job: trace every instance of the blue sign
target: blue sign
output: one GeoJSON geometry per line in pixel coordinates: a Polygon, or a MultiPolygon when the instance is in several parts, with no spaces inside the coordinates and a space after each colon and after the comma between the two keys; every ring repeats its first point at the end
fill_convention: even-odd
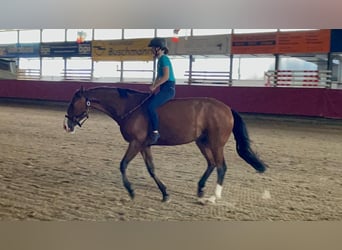
{"type": "Polygon", "coordinates": [[[331,50],[329,51],[334,52],[342,52],[342,29],[332,29],[331,32],[331,47],[330,45],[331,50]]]}
{"type": "Polygon", "coordinates": [[[40,46],[40,56],[43,57],[90,57],[91,55],[91,43],[89,42],[80,43],[72,42],[61,42],[59,43],[42,43],[40,46]]]}
{"type": "Polygon", "coordinates": [[[23,57],[30,58],[39,57],[39,44],[13,44],[11,45],[0,45],[0,57],[3,58],[12,58],[23,57]]]}

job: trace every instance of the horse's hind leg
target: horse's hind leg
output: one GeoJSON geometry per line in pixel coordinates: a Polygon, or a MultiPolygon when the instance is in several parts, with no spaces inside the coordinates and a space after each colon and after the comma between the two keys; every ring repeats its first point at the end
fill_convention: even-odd
{"type": "Polygon", "coordinates": [[[216,200],[221,198],[222,194],[222,188],[225,175],[227,170],[227,166],[225,160],[224,161],[223,147],[214,147],[209,144],[199,140],[196,143],[208,162],[208,166],[205,172],[200,180],[198,184],[198,196],[202,198],[204,194],[203,189],[207,180],[213,171],[216,166],[217,170],[217,183],[214,195],[209,198],[209,202],[215,203],[216,200]]]}
{"type": "Polygon", "coordinates": [[[214,155],[215,160],[217,169],[217,183],[214,195],[210,197],[210,201],[214,202],[217,200],[215,199],[220,199],[222,194],[222,188],[225,175],[227,170],[227,166],[223,155],[223,148],[218,148],[220,149],[215,150],[213,155],[214,155]]]}
{"type": "Polygon", "coordinates": [[[162,192],[163,198],[162,200],[163,202],[168,201],[169,197],[168,193],[167,193],[165,185],[159,179],[156,175],[155,172],[153,161],[153,159],[150,147],[145,147],[141,152],[143,158],[145,162],[145,164],[150,175],[153,178],[161,192],[162,192]]]}
{"type": "Polygon", "coordinates": [[[223,158],[222,164],[217,166],[217,185],[215,191],[215,197],[219,199],[221,197],[223,182],[225,175],[225,174],[227,170],[227,166],[225,161],[223,158]]]}
{"type": "Polygon", "coordinates": [[[203,190],[205,186],[207,180],[213,171],[215,167],[215,165],[213,155],[211,150],[206,143],[200,140],[199,139],[196,143],[200,150],[203,155],[207,161],[207,168],[206,170],[199,181],[198,184],[197,196],[199,197],[203,197],[204,196],[204,192],[203,190]]]}
{"type": "Polygon", "coordinates": [[[133,142],[130,143],[128,148],[123,158],[120,163],[120,171],[122,175],[122,179],[124,186],[128,192],[131,198],[133,199],[135,195],[133,188],[132,189],[131,184],[128,179],[126,174],[126,170],[129,162],[137,155],[141,148],[139,143],[133,141],[133,142]]]}

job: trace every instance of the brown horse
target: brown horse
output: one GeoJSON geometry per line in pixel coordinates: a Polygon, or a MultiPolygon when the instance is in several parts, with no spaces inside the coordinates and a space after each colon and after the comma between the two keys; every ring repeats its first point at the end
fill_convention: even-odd
{"type": "MultiPolygon", "coordinates": [[[[227,167],[224,157],[224,147],[233,131],[236,142],[236,149],[240,157],[260,173],[266,171],[266,166],[251,149],[248,133],[244,122],[239,114],[218,100],[211,98],[186,98],[172,100],[162,106],[158,110],[160,122],[160,138],[156,145],[164,146],[185,144],[195,141],[208,164],[206,170],[198,183],[197,197],[203,197],[205,184],[208,178],[216,167],[217,173],[217,182],[215,193],[210,199],[214,203],[216,198],[221,198],[222,186],[227,167]]],[[[89,108],[93,108],[105,113],[118,123],[123,138],[129,143],[128,148],[120,164],[123,183],[131,198],[134,199],[134,191],[126,175],[126,170],[130,161],[140,152],[144,160],[149,173],[158,186],[163,196],[162,201],[168,201],[169,195],[165,186],[155,174],[148,134],[150,129],[146,105],[149,100],[150,93],[111,87],[99,87],[86,90],[82,86],[74,95],[69,105],[64,123],[64,129],[68,132],[73,132],[76,125],[81,126],[88,117],[89,108]]]]}

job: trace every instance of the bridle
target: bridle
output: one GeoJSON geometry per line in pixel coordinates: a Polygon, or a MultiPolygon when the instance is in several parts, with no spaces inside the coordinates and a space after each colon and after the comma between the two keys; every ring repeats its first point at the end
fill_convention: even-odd
{"type": "Polygon", "coordinates": [[[86,110],[80,114],[78,115],[71,116],[67,115],[65,115],[66,118],[75,124],[76,124],[80,127],[82,127],[82,126],[87,119],[89,118],[89,116],[88,114],[91,103],[90,102],[87,98],[86,100],[86,110]]]}

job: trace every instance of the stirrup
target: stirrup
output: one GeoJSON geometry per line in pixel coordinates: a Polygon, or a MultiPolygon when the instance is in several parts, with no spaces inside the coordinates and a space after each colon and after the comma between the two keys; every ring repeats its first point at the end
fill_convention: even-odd
{"type": "Polygon", "coordinates": [[[149,144],[151,145],[156,143],[160,137],[159,131],[158,133],[151,132],[153,133],[150,135],[150,140],[149,144]]]}

